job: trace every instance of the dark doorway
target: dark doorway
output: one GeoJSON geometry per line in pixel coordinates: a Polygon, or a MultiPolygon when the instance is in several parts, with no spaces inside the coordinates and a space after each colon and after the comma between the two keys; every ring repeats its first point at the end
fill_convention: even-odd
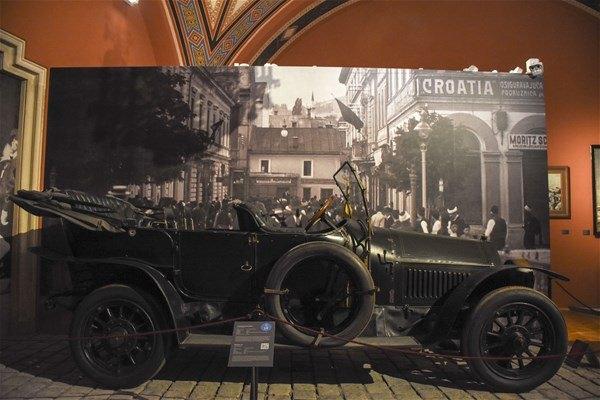
{"type": "Polygon", "coordinates": [[[286,198],[289,194],[289,188],[287,187],[278,186],[276,190],[276,196],[278,199],[282,198],[286,198]]]}
{"type": "Polygon", "coordinates": [[[311,189],[310,187],[307,187],[303,188],[303,196],[302,200],[309,200],[311,197],[311,189]]]}
{"type": "Polygon", "coordinates": [[[333,195],[333,189],[323,188],[320,191],[320,197],[321,199],[325,199],[333,195]]]}
{"type": "Polygon", "coordinates": [[[524,205],[528,205],[532,210],[533,215],[538,218],[541,228],[541,237],[540,241],[543,247],[549,247],[549,216],[548,195],[547,154],[545,151],[531,150],[527,150],[523,152],[522,162],[523,180],[523,193],[524,205]],[[547,195],[540,195],[543,193],[547,195]]]}

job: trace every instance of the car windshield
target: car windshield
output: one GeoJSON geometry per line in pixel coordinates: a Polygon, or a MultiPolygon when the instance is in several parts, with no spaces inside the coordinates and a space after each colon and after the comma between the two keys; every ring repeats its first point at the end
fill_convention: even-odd
{"type": "Polygon", "coordinates": [[[345,162],[334,175],[334,179],[344,198],[345,202],[343,206],[343,213],[346,218],[349,218],[363,221],[366,225],[369,219],[367,204],[365,196],[365,187],[361,182],[354,168],[349,162],[345,162]]]}

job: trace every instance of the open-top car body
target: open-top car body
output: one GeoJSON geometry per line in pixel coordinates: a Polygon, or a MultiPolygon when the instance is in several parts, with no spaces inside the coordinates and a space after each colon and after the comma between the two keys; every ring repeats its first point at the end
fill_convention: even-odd
{"type": "MultiPolygon", "coordinates": [[[[337,346],[360,335],[374,318],[374,307],[389,311],[383,335],[410,335],[429,348],[455,347],[468,361],[473,371],[493,388],[509,391],[526,391],[546,381],[560,368],[567,345],[565,322],[554,304],[545,295],[533,290],[535,266],[503,264],[498,254],[487,242],[371,227],[364,188],[351,164],[346,163],[333,175],[343,197],[338,222],[327,216],[335,198],[326,199],[304,228],[276,228],[269,225],[260,211],[242,202],[235,203],[236,222],[233,230],[215,229],[189,230],[175,228],[164,211],[138,208],[114,197],[100,197],[73,191],[18,192],[12,201],[35,215],[60,218],[70,247],[70,254],[38,249],[40,256],[69,263],[72,278],[75,309],[70,336],[85,338],[71,342],[72,354],[83,371],[104,385],[115,387],[135,386],[159,372],[171,347],[189,344],[193,324],[237,317],[257,307],[286,322],[277,327],[290,343],[305,346],[337,346]],[[147,335],[143,333],[164,329],[177,329],[172,335],[147,335]],[[336,335],[320,337],[315,331],[336,335]]],[[[552,278],[565,279],[547,270],[538,269],[552,278]]]]}

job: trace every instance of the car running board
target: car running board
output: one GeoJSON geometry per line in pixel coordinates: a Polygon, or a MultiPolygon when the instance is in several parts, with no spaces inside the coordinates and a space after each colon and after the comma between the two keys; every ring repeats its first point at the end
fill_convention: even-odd
{"type": "MultiPolygon", "coordinates": [[[[232,340],[232,335],[203,334],[192,333],[181,343],[180,347],[230,347],[232,340]]],[[[419,343],[414,338],[407,336],[399,336],[395,337],[360,337],[356,339],[367,344],[385,347],[408,348],[420,347],[419,343]]],[[[302,349],[306,347],[284,343],[276,343],[275,347],[279,349],[302,349]]],[[[348,343],[343,347],[362,347],[362,345],[353,343],[348,343]]]]}

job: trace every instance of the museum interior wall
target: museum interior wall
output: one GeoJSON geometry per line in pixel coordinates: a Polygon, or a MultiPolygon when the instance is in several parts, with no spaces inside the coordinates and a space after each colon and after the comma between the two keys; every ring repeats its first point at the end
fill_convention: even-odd
{"type": "Polygon", "coordinates": [[[173,41],[166,12],[161,1],[147,1],[135,7],[128,6],[123,0],[97,1],[9,1],[0,2],[2,29],[26,40],[26,52],[29,59],[45,67],[60,66],[112,66],[135,65],[170,65],[178,63],[177,46],[173,41]]]}
{"type": "MultiPolygon", "coordinates": [[[[309,20],[298,19],[310,12],[313,2],[293,1],[284,4],[248,31],[243,43],[239,43],[223,58],[227,63],[256,61],[269,44],[273,45],[269,61],[281,65],[368,66],[459,70],[473,64],[481,71],[508,71],[517,66],[523,67],[526,59],[536,57],[543,61],[545,69],[545,89],[549,166],[570,166],[572,201],[570,219],[553,219],[550,223],[552,269],[571,278],[569,285],[584,301],[597,306],[600,302],[600,239],[582,233],[592,229],[592,196],[590,156],[590,144],[600,143],[600,17],[566,1],[541,2],[531,1],[496,2],[434,1],[350,1],[312,15],[309,20]]],[[[0,1],[1,28],[26,41],[26,57],[46,68],[61,66],[138,66],[199,64],[200,60],[217,61],[189,51],[188,42],[173,17],[173,1],[141,0],[139,5],[131,7],[122,0],[85,2],[71,1],[0,1]]],[[[556,289],[552,295],[561,307],[571,306],[573,301],[556,289]]]]}

